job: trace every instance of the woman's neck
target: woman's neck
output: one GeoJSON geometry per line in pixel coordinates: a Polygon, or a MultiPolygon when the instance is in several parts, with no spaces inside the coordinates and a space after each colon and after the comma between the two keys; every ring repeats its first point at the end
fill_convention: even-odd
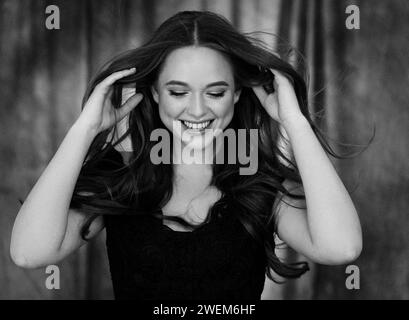
{"type": "Polygon", "coordinates": [[[175,164],[173,165],[176,182],[183,180],[184,183],[192,183],[196,185],[204,185],[209,186],[212,178],[212,164],[175,164]]]}

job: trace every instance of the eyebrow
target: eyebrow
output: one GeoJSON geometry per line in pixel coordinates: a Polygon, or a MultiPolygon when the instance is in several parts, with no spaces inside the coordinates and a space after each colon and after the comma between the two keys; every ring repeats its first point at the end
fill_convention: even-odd
{"type": "MultiPolygon", "coordinates": [[[[228,88],[229,84],[227,82],[223,81],[216,81],[218,82],[214,82],[207,84],[205,88],[207,88],[217,86],[227,86],[228,88]]],[[[181,81],[174,80],[173,80],[166,82],[165,85],[176,85],[188,87],[190,86],[186,83],[181,81]]]]}

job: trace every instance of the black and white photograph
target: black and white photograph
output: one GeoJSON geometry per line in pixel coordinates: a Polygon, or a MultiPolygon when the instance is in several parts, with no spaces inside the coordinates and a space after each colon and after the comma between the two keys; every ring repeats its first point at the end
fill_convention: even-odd
{"type": "Polygon", "coordinates": [[[132,300],[152,303],[151,315],[187,317],[189,312],[206,315],[252,314],[258,302],[281,300],[409,300],[409,0],[0,0],[0,300],[132,300]],[[207,301],[202,310],[187,309],[182,303],[207,301]],[[172,308],[160,302],[173,301],[172,308]]]}

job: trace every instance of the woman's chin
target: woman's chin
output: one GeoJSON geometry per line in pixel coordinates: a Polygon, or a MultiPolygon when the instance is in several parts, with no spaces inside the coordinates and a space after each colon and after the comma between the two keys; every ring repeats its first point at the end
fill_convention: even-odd
{"type": "Polygon", "coordinates": [[[212,143],[213,139],[213,135],[210,135],[206,134],[208,135],[189,136],[187,139],[185,134],[182,138],[182,146],[184,149],[188,149],[197,152],[201,152],[208,148],[212,143]]]}

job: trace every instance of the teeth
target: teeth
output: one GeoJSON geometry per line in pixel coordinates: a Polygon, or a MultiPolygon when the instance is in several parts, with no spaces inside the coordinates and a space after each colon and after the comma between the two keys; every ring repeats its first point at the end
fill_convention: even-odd
{"type": "Polygon", "coordinates": [[[190,129],[201,130],[207,127],[208,127],[211,122],[212,121],[207,121],[199,123],[194,123],[186,121],[181,121],[190,129]]]}

